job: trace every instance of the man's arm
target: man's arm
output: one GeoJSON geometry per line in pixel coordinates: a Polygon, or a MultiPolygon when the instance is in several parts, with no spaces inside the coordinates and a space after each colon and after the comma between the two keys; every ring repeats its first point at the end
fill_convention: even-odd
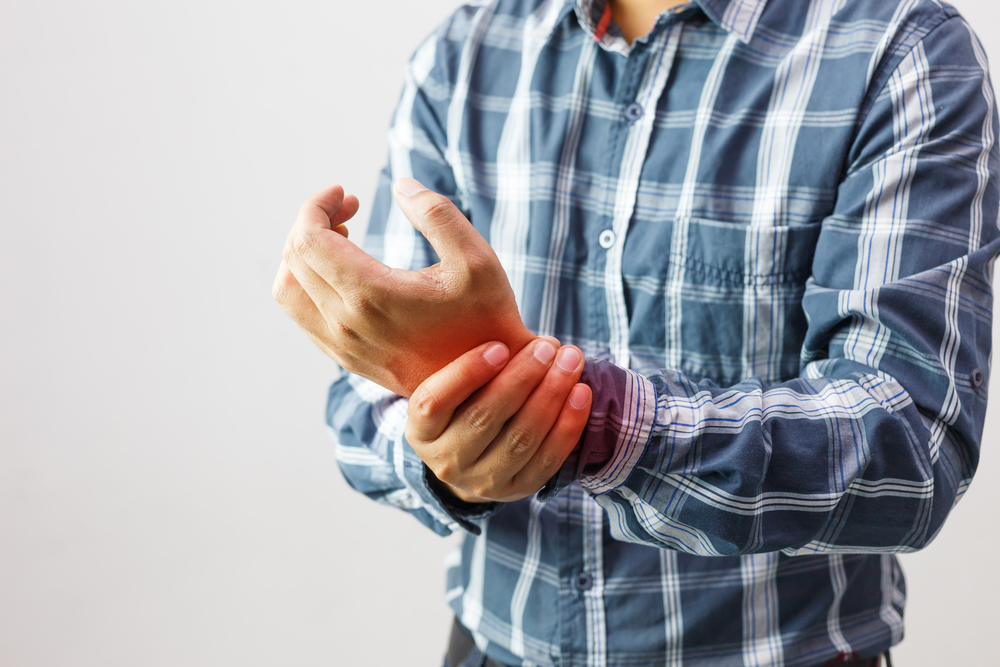
{"type": "MultiPolygon", "coordinates": [[[[446,534],[460,525],[476,532],[475,519],[496,510],[497,503],[486,503],[455,485],[450,492],[421,460],[404,435],[409,402],[371,380],[377,380],[407,395],[428,375],[480,342],[497,339],[515,354],[534,339],[510,305],[506,275],[501,274],[470,282],[464,273],[471,263],[461,240],[454,261],[438,256],[431,244],[442,212],[473,245],[486,244],[451,202],[460,199],[454,174],[445,156],[446,134],[443,125],[454,80],[449,51],[462,48],[462,32],[476,8],[463,7],[418,49],[408,66],[405,86],[389,133],[390,161],[380,182],[365,246],[371,257],[347,242],[343,224],[355,214],[359,203],[336,186],[320,191],[301,210],[300,238],[290,243],[290,259],[313,296],[308,293],[284,261],[273,288],[276,299],[326,354],[365,375],[344,374],[331,386],[326,419],[337,445],[337,460],[350,485],[374,499],[406,510],[437,532],[446,534]],[[449,300],[462,285],[483,287],[473,312],[448,312],[447,304],[468,308],[462,301],[449,300]],[[446,196],[408,190],[398,194],[403,208],[394,205],[393,178],[413,178],[446,196]],[[337,267],[322,264],[328,252],[357,271],[342,281],[337,267]],[[309,254],[322,272],[333,272],[328,282],[303,258],[309,254]],[[328,305],[340,306],[346,293],[349,307],[333,314],[328,305]],[[371,283],[368,277],[388,278],[404,283],[371,283]],[[452,492],[477,503],[456,504],[452,492]],[[418,326],[434,310],[428,329],[418,326]],[[404,213],[405,207],[418,224],[414,227],[404,213]],[[388,355],[371,354],[375,350],[389,351],[388,355]]],[[[502,378],[517,377],[518,354],[493,379],[494,404],[516,406],[505,424],[523,423],[522,402],[545,429],[520,426],[495,433],[488,450],[541,451],[549,468],[552,464],[551,451],[569,451],[578,440],[589,406],[589,388],[574,385],[582,369],[582,358],[570,372],[559,366],[562,350],[542,379],[509,383],[502,378]],[[502,380],[506,392],[519,393],[531,388],[530,397],[497,400],[496,391],[502,380]],[[509,438],[511,447],[501,448],[495,441],[509,438]],[[540,411],[530,405],[546,395],[540,411]]],[[[429,450],[424,454],[435,466],[468,412],[466,395],[441,432],[441,404],[418,397],[421,414],[409,419],[411,425],[433,422],[413,433],[419,447],[440,442],[436,459],[429,450]]],[[[489,482],[437,466],[444,478],[485,493],[489,482]]],[[[438,399],[454,404],[461,386],[436,389],[438,399]]],[[[494,420],[478,417],[472,427],[487,432],[494,420]]],[[[480,257],[495,259],[487,244],[480,257]]],[[[521,460],[506,482],[527,464],[521,460]]]]}
{"type": "Polygon", "coordinates": [[[491,247],[447,197],[429,191],[411,177],[396,181],[395,192],[399,208],[433,247],[441,261],[418,270],[394,268],[377,261],[348,239],[340,226],[348,201],[339,185],[319,191],[303,204],[286,242],[282,262],[273,290],[274,296],[329,356],[345,369],[407,397],[423,380],[472,348],[489,341],[501,341],[516,353],[534,338],[522,322],[507,276],[491,247]]]}
{"type": "MultiPolygon", "coordinates": [[[[583,442],[584,473],[579,481],[607,511],[616,538],[706,555],[728,555],[755,552],[904,551],[922,548],[934,537],[976,470],[984,420],[990,353],[993,263],[999,251],[997,117],[982,49],[960,17],[943,22],[884,73],[864,112],[832,215],[824,221],[802,306],[809,322],[800,377],[777,385],[752,377],[732,387],[720,387],[668,369],[647,378],[605,362],[589,362],[582,379],[594,388],[594,414],[583,442]]],[[[575,475],[565,471],[555,491],[575,475]]]]}
{"type": "Polygon", "coordinates": [[[458,498],[470,502],[509,501],[531,495],[553,476],[578,442],[588,415],[590,391],[586,385],[575,386],[585,363],[578,347],[560,347],[555,339],[534,339],[522,325],[505,272],[486,242],[447,198],[422,188],[411,178],[396,184],[400,207],[436,250],[442,261],[427,269],[411,271],[386,267],[349,242],[342,224],[357,207],[337,185],[318,192],[303,205],[289,238],[274,290],[275,297],[317,346],[346,369],[393,391],[411,393],[406,432],[408,444],[458,498]],[[508,347],[499,342],[475,344],[481,339],[504,337],[526,343],[508,365],[508,347]],[[420,382],[413,392],[405,382],[420,382]]]}

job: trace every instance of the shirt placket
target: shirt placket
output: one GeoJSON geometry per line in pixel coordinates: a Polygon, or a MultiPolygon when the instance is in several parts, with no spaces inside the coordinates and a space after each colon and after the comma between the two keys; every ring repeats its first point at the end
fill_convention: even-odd
{"type": "Polygon", "coordinates": [[[619,80],[612,102],[620,112],[619,118],[605,139],[608,148],[602,152],[610,157],[603,175],[612,186],[603,190],[600,198],[603,202],[601,210],[606,211],[599,223],[596,237],[589,240],[589,273],[601,278],[603,298],[591,301],[589,318],[593,339],[607,341],[602,356],[623,367],[630,367],[629,334],[629,321],[623,277],[625,239],[634,214],[642,169],[655,125],[657,108],[666,88],[680,41],[681,27],[676,14],[661,20],[648,38],[636,41],[627,56],[621,55],[621,45],[614,40],[605,47],[606,37],[602,42],[602,56],[596,66],[617,69],[619,80]],[[625,63],[616,68],[608,59],[625,57],[625,63]]]}
{"type": "MultiPolygon", "coordinates": [[[[591,318],[597,336],[607,331],[608,355],[619,366],[629,367],[629,322],[624,289],[625,239],[634,214],[641,173],[655,124],[657,108],[665,90],[680,41],[681,25],[671,18],[660,24],[648,40],[636,42],[628,55],[605,50],[596,66],[615,67],[600,59],[627,58],[623,67],[618,67],[620,83],[615,89],[614,103],[621,115],[607,137],[607,171],[603,174],[613,186],[604,191],[604,214],[595,239],[590,239],[590,271],[602,277],[604,299],[592,302],[591,318]]],[[[560,565],[561,586],[560,603],[562,664],[574,664],[573,656],[587,656],[585,665],[607,665],[607,626],[604,592],[603,542],[605,530],[604,511],[576,485],[560,496],[560,510],[564,517],[560,523],[564,548],[560,565]]]]}

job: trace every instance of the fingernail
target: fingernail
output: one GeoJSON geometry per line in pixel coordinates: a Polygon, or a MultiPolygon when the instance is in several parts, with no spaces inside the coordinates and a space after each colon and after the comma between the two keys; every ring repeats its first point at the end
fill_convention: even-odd
{"type": "Polygon", "coordinates": [[[506,347],[500,344],[494,344],[485,351],[483,356],[493,367],[498,367],[507,361],[508,356],[508,352],[506,347]]]}
{"type": "Polygon", "coordinates": [[[563,370],[567,372],[571,372],[575,371],[579,363],[580,355],[577,350],[571,347],[562,347],[559,352],[556,361],[557,365],[563,370]]]}
{"type": "Polygon", "coordinates": [[[411,197],[428,189],[413,178],[405,177],[397,180],[395,186],[397,191],[401,194],[407,197],[411,197]]]}
{"type": "Polygon", "coordinates": [[[569,401],[570,404],[574,409],[581,410],[585,407],[588,399],[588,390],[580,385],[574,387],[570,394],[569,401]]]}
{"type": "Polygon", "coordinates": [[[555,348],[548,341],[540,341],[535,347],[533,351],[535,358],[544,364],[548,365],[552,360],[555,354],[555,348]]]}

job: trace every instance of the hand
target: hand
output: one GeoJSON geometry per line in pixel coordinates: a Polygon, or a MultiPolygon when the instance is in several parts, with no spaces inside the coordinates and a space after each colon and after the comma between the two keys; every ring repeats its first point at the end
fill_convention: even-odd
{"type": "Polygon", "coordinates": [[[419,271],[395,270],[375,260],[347,239],[342,225],[357,212],[357,199],[345,197],[341,186],[334,185],[318,192],[304,203],[285,245],[283,259],[273,290],[274,298],[330,357],[347,370],[367,378],[401,395],[409,396],[423,380],[469,350],[487,341],[499,340],[515,353],[535,338],[522,323],[507,277],[490,245],[446,197],[431,192],[412,179],[401,179],[396,185],[396,198],[404,214],[432,245],[442,261],[419,271]]]}
{"type": "MultiPolygon", "coordinates": [[[[320,336],[328,333],[327,323],[308,294],[304,291],[287,266],[286,262],[282,259],[272,290],[273,297],[298,325],[322,351],[332,358],[336,359],[333,352],[320,336]]],[[[312,200],[323,193],[323,207],[330,212],[329,223],[333,231],[346,238],[350,235],[345,223],[355,215],[359,207],[359,200],[353,195],[344,195],[343,189],[336,185],[313,195],[312,200]]]]}
{"type": "Polygon", "coordinates": [[[508,361],[509,354],[504,344],[488,343],[471,350],[424,381],[410,398],[405,436],[410,445],[433,472],[458,497],[468,502],[513,501],[536,493],[556,473],[577,444],[588,421],[592,398],[590,387],[577,383],[584,368],[583,354],[572,345],[557,350],[558,340],[540,337],[508,361]]]}

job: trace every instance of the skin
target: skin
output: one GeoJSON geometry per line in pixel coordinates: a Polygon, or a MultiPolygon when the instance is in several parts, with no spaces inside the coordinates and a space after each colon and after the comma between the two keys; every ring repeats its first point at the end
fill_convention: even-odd
{"type": "Polygon", "coordinates": [[[583,369],[583,356],[571,345],[560,349],[554,363],[550,362],[556,350],[550,339],[537,339],[508,362],[506,347],[490,342],[467,353],[422,383],[408,404],[407,441],[441,481],[449,485],[455,495],[468,502],[513,501],[536,493],[558,470],[577,443],[589,416],[591,394],[588,386],[576,383],[583,369]]]}
{"type": "Polygon", "coordinates": [[[468,502],[516,500],[536,493],[558,469],[576,445],[586,425],[592,401],[590,387],[578,382],[584,366],[582,353],[575,346],[561,346],[557,339],[536,337],[522,324],[507,277],[493,250],[448,198],[425,189],[413,179],[401,179],[395,186],[396,200],[405,216],[429,241],[442,261],[421,271],[391,270],[350,242],[345,224],[358,211],[358,201],[336,184],[317,192],[304,203],[288,237],[272,292],[276,301],[326,354],[344,368],[409,398],[406,437],[418,455],[454,495],[468,502]]]}
{"type": "Polygon", "coordinates": [[[632,44],[634,40],[647,34],[654,24],[656,19],[663,11],[687,4],[687,0],[610,0],[612,18],[621,30],[628,43],[632,44]]]}
{"type": "MultiPolygon", "coordinates": [[[[447,198],[425,189],[409,197],[397,192],[399,207],[436,250],[442,261],[419,271],[393,269],[373,259],[348,239],[342,226],[357,210],[357,197],[347,197],[338,185],[311,196],[303,205],[286,242],[274,294],[278,303],[298,306],[287,310],[309,333],[330,329],[329,333],[314,336],[314,341],[343,367],[406,397],[426,378],[475,346],[496,339],[516,353],[536,337],[522,324],[507,276],[489,244],[447,198]],[[298,285],[305,291],[311,306],[296,292],[298,285]]],[[[405,179],[410,187],[423,187],[411,179],[405,179]]]]}

